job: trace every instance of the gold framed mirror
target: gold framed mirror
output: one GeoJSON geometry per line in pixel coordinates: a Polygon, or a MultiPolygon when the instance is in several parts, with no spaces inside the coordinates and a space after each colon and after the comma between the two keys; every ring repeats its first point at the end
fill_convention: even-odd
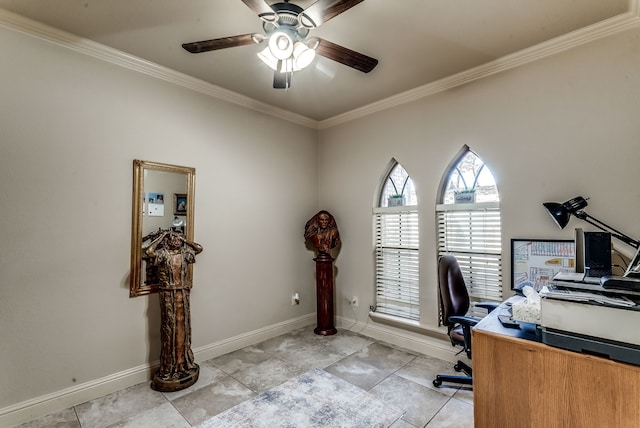
{"type": "MultiPolygon", "coordinates": [[[[158,282],[153,270],[146,262],[145,246],[150,244],[158,230],[172,229],[181,231],[189,241],[193,241],[194,221],[194,206],[195,168],[138,160],[133,160],[133,167],[132,232],[131,247],[130,298],[153,293],[158,291],[158,282]]],[[[192,276],[192,266],[190,266],[188,275],[192,276]]]]}

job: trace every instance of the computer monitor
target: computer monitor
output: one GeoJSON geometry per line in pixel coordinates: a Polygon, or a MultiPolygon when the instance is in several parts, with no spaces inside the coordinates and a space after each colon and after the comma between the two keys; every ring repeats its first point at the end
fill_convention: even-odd
{"type": "Polygon", "coordinates": [[[512,273],[511,284],[511,290],[519,290],[528,285],[539,291],[559,272],[575,272],[576,266],[576,245],[574,240],[534,239],[511,239],[511,269],[512,273]]]}

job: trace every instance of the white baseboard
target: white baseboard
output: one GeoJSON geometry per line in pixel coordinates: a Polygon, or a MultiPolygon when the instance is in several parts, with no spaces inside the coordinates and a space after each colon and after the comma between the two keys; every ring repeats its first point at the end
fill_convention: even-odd
{"type": "MultiPolygon", "coordinates": [[[[149,381],[159,364],[159,360],[131,368],[108,376],[28,400],[0,409],[0,427],[10,427],[95,399],[142,382],[149,381]]],[[[197,362],[201,362],[260,342],[312,324],[316,321],[316,314],[312,313],[246,333],[204,346],[192,349],[197,362]]]]}
{"type": "Polygon", "coordinates": [[[311,325],[316,322],[316,312],[306,315],[242,334],[208,345],[193,349],[194,355],[198,362],[207,360],[243,348],[297,329],[311,325]]]}
{"type": "Polygon", "coordinates": [[[337,317],[337,326],[396,346],[444,360],[454,362],[460,359],[464,361],[469,361],[462,354],[457,355],[461,348],[454,348],[448,339],[441,339],[380,323],[370,320],[366,322],[358,321],[347,318],[337,317]]]}

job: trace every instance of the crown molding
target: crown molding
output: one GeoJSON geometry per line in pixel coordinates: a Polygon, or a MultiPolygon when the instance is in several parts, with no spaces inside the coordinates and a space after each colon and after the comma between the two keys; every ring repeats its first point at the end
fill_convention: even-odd
{"type": "Polygon", "coordinates": [[[318,129],[326,129],[388,109],[424,98],[474,81],[489,76],[527,64],[596,40],[631,29],[640,28],[640,0],[629,0],[629,8],[627,12],[530,47],[473,68],[404,92],[334,117],[318,122],[318,129]]]}
{"type": "Polygon", "coordinates": [[[330,118],[319,121],[270,105],[151,62],[87,39],[82,38],[55,28],[4,10],[0,8],[0,25],[122,67],[154,77],[242,107],[313,129],[326,129],[408,103],[508,70],[521,66],[576,47],[626,30],[640,28],[640,0],[629,0],[629,7],[627,12],[489,62],[479,66],[424,85],[330,118]]]}
{"type": "Polygon", "coordinates": [[[98,59],[184,87],[224,101],[307,127],[317,129],[318,121],[256,100],[171,69],[90,40],[72,34],[5,10],[0,8],[0,26],[17,31],[98,59]]]}

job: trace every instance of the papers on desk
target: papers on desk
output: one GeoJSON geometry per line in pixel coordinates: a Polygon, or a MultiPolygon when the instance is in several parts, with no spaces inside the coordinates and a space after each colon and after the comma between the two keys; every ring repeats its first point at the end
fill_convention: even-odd
{"type": "Polygon", "coordinates": [[[601,281],[601,277],[590,277],[585,274],[587,273],[577,272],[559,272],[553,277],[553,281],[558,281],[578,283],[587,283],[600,285],[601,281]]]}
{"type": "Polygon", "coordinates": [[[584,281],[585,276],[585,272],[558,272],[553,278],[553,280],[563,281],[580,282],[584,281]]]}
{"type": "Polygon", "coordinates": [[[602,294],[583,291],[579,291],[559,288],[552,285],[550,286],[544,286],[539,293],[541,297],[563,300],[578,302],[590,302],[614,306],[625,307],[632,307],[636,306],[636,303],[624,296],[614,297],[606,296],[602,294]]]}
{"type": "Polygon", "coordinates": [[[567,289],[583,291],[594,293],[605,293],[608,295],[621,295],[632,296],[631,298],[635,300],[640,300],[640,291],[622,290],[611,288],[605,289],[602,285],[583,282],[565,281],[559,281],[553,280],[548,282],[548,286],[551,288],[553,286],[562,289],[567,289]]]}

